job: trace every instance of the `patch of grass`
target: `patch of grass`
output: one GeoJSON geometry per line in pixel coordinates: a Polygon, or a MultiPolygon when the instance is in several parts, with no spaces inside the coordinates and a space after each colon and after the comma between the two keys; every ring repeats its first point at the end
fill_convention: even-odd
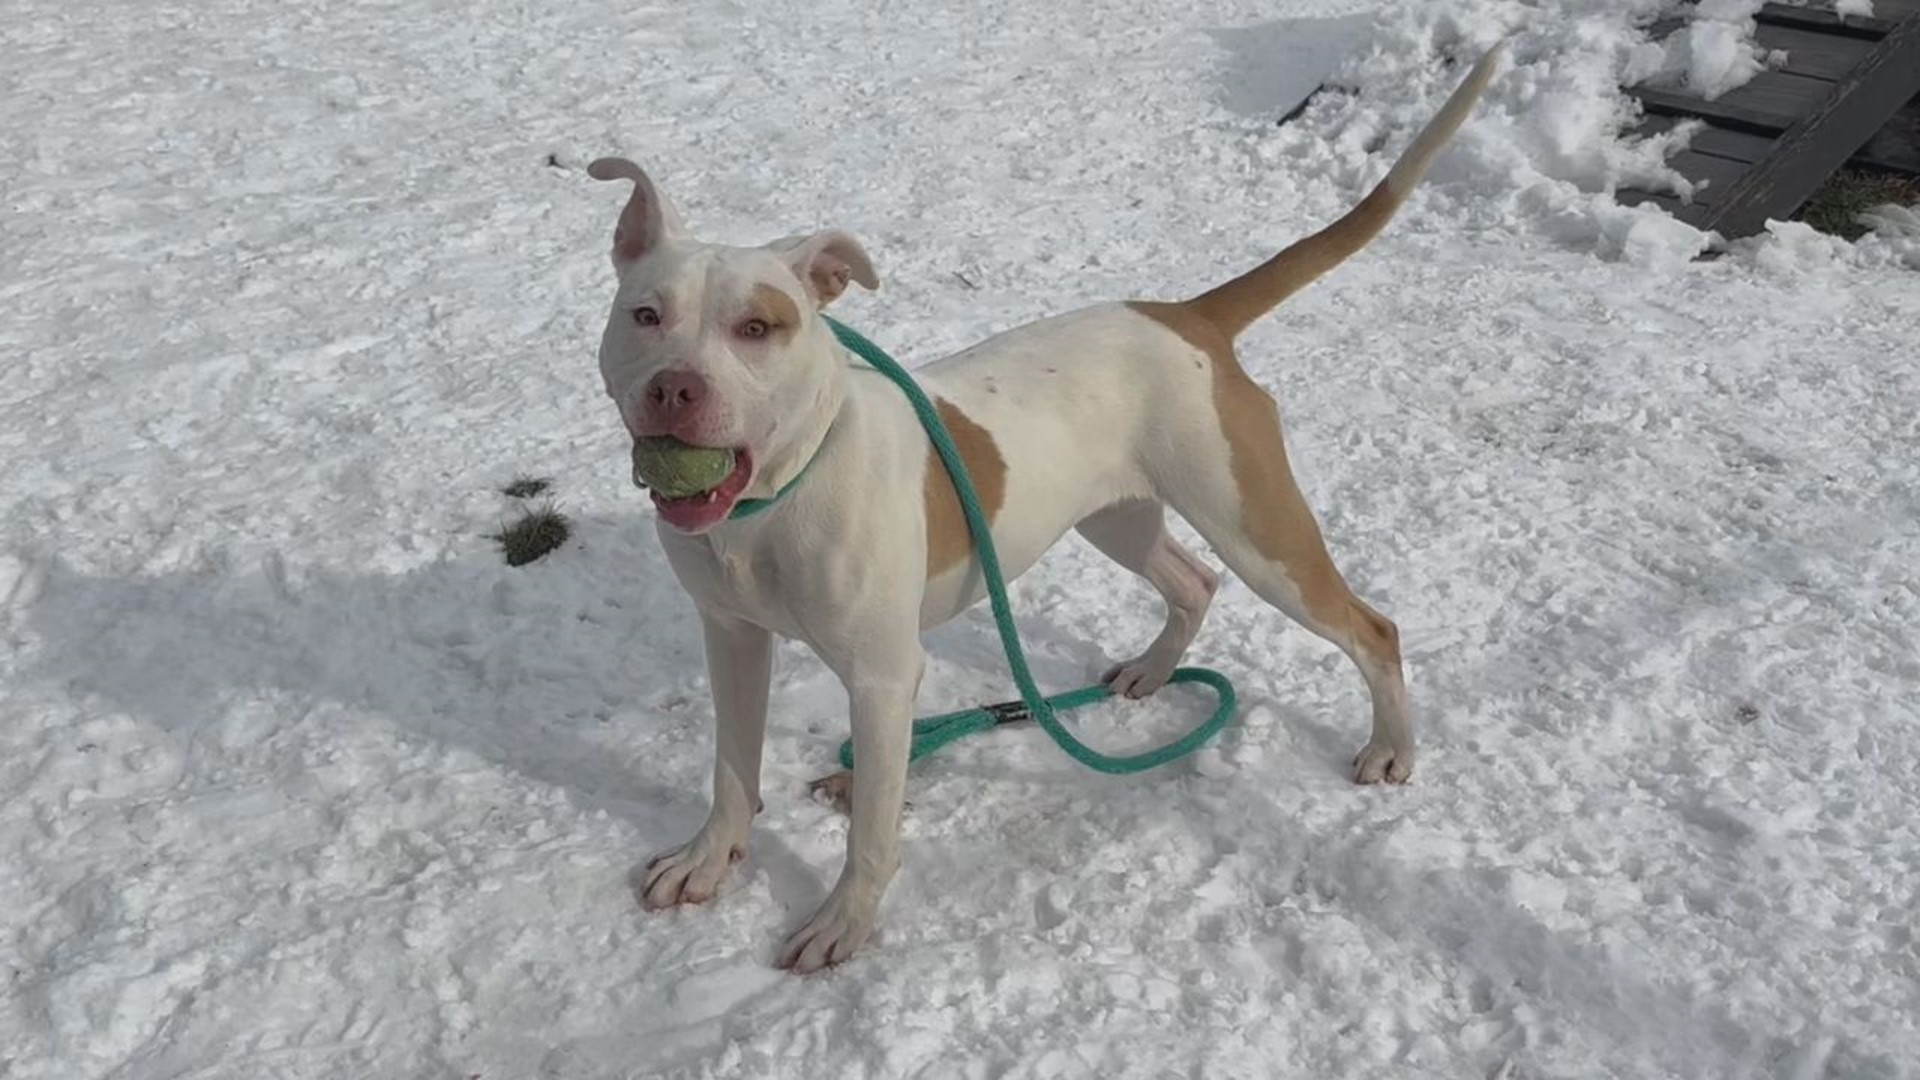
{"type": "Polygon", "coordinates": [[[1848,169],[1834,174],[1799,210],[1794,216],[1820,231],[1854,242],[1871,230],[1857,219],[1863,211],[1888,203],[1911,205],[1920,201],[1920,178],[1885,173],[1848,169]]]}
{"type": "Polygon", "coordinates": [[[571,526],[569,519],[552,505],[549,504],[526,511],[491,537],[501,545],[507,565],[520,566],[536,560],[561,546],[569,538],[571,526]]]}
{"type": "Polygon", "coordinates": [[[509,497],[524,499],[538,496],[551,490],[552,482],[550,478],[527,476],[522,475],[516,478],[500,490],[509,497]]]}

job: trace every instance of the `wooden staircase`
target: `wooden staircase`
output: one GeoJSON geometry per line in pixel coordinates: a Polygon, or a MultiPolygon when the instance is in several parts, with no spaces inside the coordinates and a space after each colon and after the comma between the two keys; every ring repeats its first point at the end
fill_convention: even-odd
{"type": "MultiPolygon", "coordinates": [[[[1763,72],[1747,83],[1711,101],[1688,93],[1651,87],[1629,90],[1646,109],[1642,121],[1626,134],[1655,134],[1690,118],[1705,122],[1687,148],[1667,163],[1699,187],[1689,201],[1672,194],[1623,189],[1619,197],[1626,203],[1656,202],[1686,222],[1731,238],[1760,232],[1768,218],[1787,219],[1834,172],[1847,165],[1920,175],[1920,0],[1873,0],[1873,18],[1841,17],[1830,8],[1767,3],[1756,14],[1758,45],[1786,53],[1786,64],[1763,72]]],[[[1682,18],[1665,23],[1666,34],[1686,25],[1682,18]]]]}

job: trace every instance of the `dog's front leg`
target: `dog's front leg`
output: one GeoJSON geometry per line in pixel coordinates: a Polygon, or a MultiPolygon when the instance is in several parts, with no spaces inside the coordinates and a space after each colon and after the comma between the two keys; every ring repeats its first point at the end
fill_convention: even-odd
{"type": "Polygon", "coordinates": [[[707,821],[693,839],[678,849],[662,854],[649,863],[641,895],[647,909],[660,909],[683,903],[699,903],[711,899],[732,863],[744,856],[752,819],[759,806],[759,784],[771,672],[772,634],[758,626],[701,611],[707,660],[716,722],[712,806],[707,821]]]}
{"type": "MultiPolygon", "coordinates": [[[[837,884],[815,915],[788,939],[777,958],[777,966],[805,974],[846,959],[864,943],[873,928],[880,900],[899,864],[899,834],[909,753],[912,709],[924,661],[916,637],[909,635],[912,652],[878,664],[871,652],[856,659],[842,675],[849,693],[851,730],[855,753],[847,859],[837,884]]],[[[887,652],[901,652],[906,642],[894,642],[887,652]]]]}

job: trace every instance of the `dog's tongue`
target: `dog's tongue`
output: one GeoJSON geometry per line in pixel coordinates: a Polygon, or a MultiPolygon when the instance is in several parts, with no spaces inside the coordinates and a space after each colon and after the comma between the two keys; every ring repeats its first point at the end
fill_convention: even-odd
{"type": "Polygon", "coordinates": [[[737,454],[734,469],[719,485],[702,494],[681,498],[668,498],[655,491],[650,493],[659,516],[670,525],[683,532],[700,533],[712,528],[726,519],[750,480],[751,469],[748,456],[744,451],[737,454]]]}

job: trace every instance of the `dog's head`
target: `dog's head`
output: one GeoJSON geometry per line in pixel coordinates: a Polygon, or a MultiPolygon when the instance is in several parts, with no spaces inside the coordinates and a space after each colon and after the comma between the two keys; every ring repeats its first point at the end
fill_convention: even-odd
{"type": "Polygon", "coordinates": [[[703,243],[685,234],[674,210],[638,166],[621,158],[594,160],[587,172],[598,180],[630,180],[633,191],[615,226],[611,256],[618,284],[598,355],[604,383],[632,437],[671,436],[694,446],[734,449],[734,473],[710,492],[681,500],[653,495],[663,521],[684,532],[699,533],[718,525],[747,493],[771,494],[771,480],[796,474],[840,404],[845,373],[832,333],[818,313],[854,281],[872,290],[879,284],[867,254],[851,235],[833,230],[746,248],[703,243]]]}

